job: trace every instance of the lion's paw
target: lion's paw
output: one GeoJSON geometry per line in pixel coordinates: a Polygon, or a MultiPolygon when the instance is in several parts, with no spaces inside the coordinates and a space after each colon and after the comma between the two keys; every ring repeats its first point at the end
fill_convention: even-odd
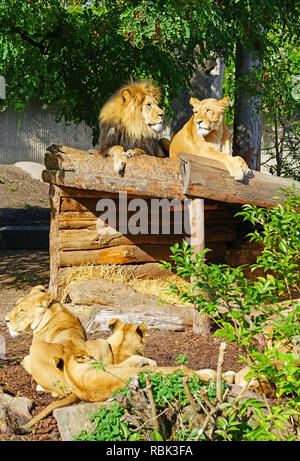
{"type": "Polygon", "coordinates": [[[114,171],[118,173],[122,172],[124,169],[126,165],[126,163],[127,157],[125,152],[120,152],[122,153],[115,153],[114,156],[114,171]]]}
{"type": "Polygon", "coordinates": [[[247,164],[246,163],[242,158],[237,156],[232,158],[232,164],[230,168],[229,169],[230,174],[235,180],[239,181],[243,181],[244,179],[251,171],[247,164]]]}
{"type": "Polygon", "coordinates": [[[245,161],[242,157],[236,156],[238,157],[235,157],[237,160],[245,176],[249,174],[251,171],[251,170],[245,161]]]}
{"type": "Polygon", "coordinates": [[[126,151],[126,154],[127,158],[130,158],[138,156],[145,154],[145,152],[143,150],[139,149],[130,149],[126,151]]]}
{"type": "Polygon", "coordinates": [[[143,358],[143,361],[142,359],[139,366],[141,367],[148,366],[156,367],[157,366],[157,362],[154,360],[147,358],[143,358]]]}

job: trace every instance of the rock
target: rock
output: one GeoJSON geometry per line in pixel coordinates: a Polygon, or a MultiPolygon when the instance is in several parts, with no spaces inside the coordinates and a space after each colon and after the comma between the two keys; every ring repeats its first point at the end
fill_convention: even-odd
{"type": "Polygon", "coordinates": [[[215,381],[216,379],[216,371],[211,369],[201,369],[203,370],[199,370],[195,373],[200,377],[200,379],[206,382],[212,380],[210,381],[215,381]]]}
{"type": "Polygon", "coordinates": [[[0,396],[0,407],[4,408],[8,408],[15,414],[24,418],[29,419],[31,418],[31,415],[30,410],[31,410],[33,406],[33,402],[29,399],[26,397],[14,397],[7,394],[1,391],[0,396]]]}
{"type": "Polygon", "coordinates": [[[234,384],[235,382],[235,374],[237,374],[233,371],[228,371],[222,374],[222,378],[229,384],[234,384]]]}
{"type": "Polygon", "coordinates": [[[0,391],[0,432],[13,432],[14,428],[27,422],[32,417],[30,411],[33,406],[33,402],[29,399],[25,397],[14,397],[0,391]]]}
{"type": "Polygon", "coordinates": [[[194,310],[192,307],[169,304],[165,303],[159,304],[160,298],[152,294],[142,293],[135,290],[127,284],[106,279],[100,279],[96,280],[87,280],[77,281],[69,290],[68,295],[72,303],[65,306],[73,312],[84,310],[84,307],[90,306],[89,319],[84,321],[84,327],[88,333],[95,333],[101,330],[106,330],[108,323],[112,318],[117,317],[125,323],[140,323],[144,322],[150,327],[165,329],[180,330],[187,328],[191,328],[193,324],[193,314],[194,310]]]}
{"type": "Polygon", "coordinates": [[[97,402],[95,403],[79,403],[81,404],[56,409],[53,411],[53,415],[57,422],[58,428],[63,441],[74,441],[73,437],[79,434],[83,430],[89,430],[93,431],[97,425],[89,420],[91,415],[97,411],[101,405],[105,405],[105,402],[97,402]]]}
{"type": "Polygon", "coordinates": [[[68,294],[73,304],[89,305],[98,304],[105,306],[118,305],[124,305],[124,303],[131,305],[139,305],[156,304],[160,301],[159,297],[152,294],[144,293],[139,292],[126,283],[116,281],[102,278],[104,279],[90,280],[83,280],[75,282],[70,288],[68,294]]]}
{"type": "Polygon", "coordinates": [[[42,177],[42,172],[45,168],[45,166],[41,164],[34,162],[27,162],[24,161],[15,163],[16,167],[20,168],[31,175],[34,179],[41,180],[39,181],[43,182],[42,177]]]}

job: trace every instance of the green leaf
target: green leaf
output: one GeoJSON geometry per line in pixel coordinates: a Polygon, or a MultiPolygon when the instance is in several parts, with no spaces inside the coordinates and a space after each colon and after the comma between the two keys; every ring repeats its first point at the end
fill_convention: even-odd
{"type": "Polygon", "coordinates": [[[154,430],[153,433],[153,441],[163,441],[163,438],[160,433],[154,430]]]}
{"type": "Polygon", "coordinates": [[[227,421],[226,419],[222,417],[218,417],[217,422],[217,424],[221,429],[226,430],[226,429],[228,425],[227,421]]]}

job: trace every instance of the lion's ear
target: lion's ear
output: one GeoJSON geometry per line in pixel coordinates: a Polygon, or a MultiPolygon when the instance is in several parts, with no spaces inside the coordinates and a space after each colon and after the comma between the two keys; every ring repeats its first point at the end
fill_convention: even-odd
{"type": "Polygon", "coordinates": [[[190,105],[193,105],[191,106],[195,107],[195,105],[199,104],[200,101],[196,98],[192,97],[191,97],[189,101],[190,105]]]}
{"type": "Polygon", "coordinates": [[[136,331],[138,335],[142,338],[144,337],[146,332],[147,326],[147,324],[143,323],[137,327],[136,331]]]}
{"type": "Polygon", "coordinates": [[[51,303],[53,299],[50,293],[46,293],[42,296],[41,300],[41,304],[40,302],[41,307],[46,308],[48,308],[51,303]]]}
{"type": "Polygon", "coordinates": [[[31,289],[30,295],[31,294],[42,292],[46,292],[46,290],[44,286],[40,285],[36,286],[31,289]]]}
{"type": "Polygon", "coordinates": [[[88,362],[92,360],[92,357],[88,355],[85,351],[81,350],[74,352],[74,360],[78,363],[84,363],[88,362]]]}
{"type": "Polygon", "coordinates": [[[117,328],[119,328],[120,327],[122,323],[119,319],[115,318],[113,319],[111,319],[108,325],[109,328],[112,334],[117,328]]]}
{"type": "Polygon", "coordinates": [[[228,107],[230,103],[230,99],[227,95],[227,97],[225,97],[219,101],[219,106],[220,104],[221,108],[225,110],[227,106],[228,107]]]}
{"type": "Polygon", "coordinates": [[[122,95],[125,101],[128,102],[132,100],[132,96],[129,90],[128,89],[124,89],[122,93],[122,95]]]}

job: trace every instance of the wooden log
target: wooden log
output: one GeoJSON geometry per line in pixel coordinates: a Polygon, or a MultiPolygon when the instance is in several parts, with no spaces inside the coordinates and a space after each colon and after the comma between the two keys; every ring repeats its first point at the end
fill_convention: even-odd
{"type": "Polygon", "coordinates": [[[253,204],[258,206],[267,207],[273,206],[279,203],[274,197],[278,195],[278,189],[290,187],[294,183],[300,193],[300,183],[296,181],[267,174],[256,171],[252,171],[251,176],[243,182],[237,181],[233,179],[223,165],[219,162],[208,159],[204,159],[195,155],[183,153],[180,156],[183,163],[183,191],[186,195],[196,197],[201,197],[225,202],[243,204],[253,204]]]}
{"type": "MultiPolygon", "coordinates": [[[[172,226],[171,232],[166,234],[161,233],[157,234],[146,233],[134,235],[129,233],[123,234],[110,226],[106,226],[99,230],[96,228],[97,224],[97,220],[92,218],[89,220],[80,218],[79,223],[76,228],[73,221],[72,224],[67,223],[67,228],[60,224],[59,239],[59,249],[68,250],[75,249],[98,249],[106,247],[121,245],[150,243],[153,244],[165,244],[172,245],[183,240],[185,237],[184,231],[182,234],[175,234],[172,226]]],[[[206,239],[207,242],[225,241],[233,241],[236,237],[236,227],[234,224],[214,223],[205,225],[206,239]]]]}
{"type": "Polygon", "coordinates": [[[115,246],[136,244],[136,245],[145,243],[154,244],[161,244],[172,245],[182,239],[182,235],[170,234],[159,235],[145,234],[139,234],[135,235],[129,234],[122,234],[116,230],[108,226],[103,229],[101,233],[96,229],[84,229],[60,230],[60,249],[66,250],[91,249],[98,249],[115,246]]]}
{"type": "Polygon", "coordinates": [[[185,306],[179,306],[166,304],[160,305],[155,304],[135,305],[130,305],[125,302],[123,305],[117,306],[104,306],[94,305],[91,310],[89,319],[85,326],[88,333],[95,333],[102,330],[106,330],[109,322],[113,317],[117,317],[125,323],[146,323],[148,328],[157,328],[167,330],[172,330],[179,331],[191,328],[193,319],[193,308],[185,306]]]}
{"type": "Polygon", "coordinates": [[[59,216],[59,229],[95,229],[97,222],[98,218],[95,213],[89,212],[62,212],[59,216]]]}
{"type": "Polygon", "coordinates": [[[43,181],[54,185],[79,188],[90,190],[95,190],[107,192],[123,192],[144,197],[155,197],[172,199],[177,198],[183,201],[182,187],[181,183],[178,179],[173,181],[167,181],[156,179],[152,180],[151,176],[126,178],[122,177],[108,176],[104,177],[100,175],[77,173],[68,171],[44,170],[42,174],[43,181]]]}
{"type": "MultiPolygon", "coordinates": [[[[113,158],[109,156],[96,155],[94,150],[86,151],[63,146],[52,145],[45,155],[44,162],[47,170],[55,170],[75,172],[86,174],[96,174],[98,175],[120,177],[119,173],[115,172],[113,166],[113,158]]],[[[180,160],[165,158],[159,158],[147,155],[142,155],[127,160],[126,169],[124,175],[125,178],[143,178],[147,176],[158,179],[160,181],[165,180],[169,182],[181,180],[180,165],[180,160]]]]}
{"type": "Polygon", "coordinates": [[[123,245],[96,250],[61,251],[59,252],[60,258],[60,267],[72,266],[76,266],[88,264],[123,264],[134,263],[149,262],[165,260],[169,260],[170,254],[170,249],[168,245],[143,244],[139,246],[133,245],[123,245]]]}
{"type": "MultiPolygon", "coordinates": [[[[96,229],[62,229],[59,233],[59,248],[64,250],[97,249],[114,246],[136,244],[136,245],[148,243],[151,244],[159,244],[172,245],[183,240],[185,234],[161,234],[157,235],[148,233],[135,235],[131,234],[122,234],[116,230],[110,227],[106,227],[100,232],[96,229]]],[[[226,226],[222,224],[220,225],[206,225],[205,227],[207,234],[206,242],[225,241],[233,241],[236,237],[236,230],[235,226],[226,226]]]]}
{"type": "Polygon", "coordinates": [[[99,198],[97,199],[104,198],[112,198],[116,197],[116,194],[102,191],[92,190],[79,189],[72,187],[68,187],[60,186],[60,195],[63,199],[63,197],[72,198],[99,198]]]}
{"type": "Polygon", "coordinates": [[[45,163],[47,169],[43,173],[44,181],[68,188],[98,191],[109,193],[116,193],[123,191],[134,195],[146,197],[175,198],[183,199],[185,194],[191,196],[224,202],[242,204],[247,203],[262,206],[273,206],[278,202],[273,199],[280,187],[289,187],[294,183],[300,191],[299,182],[253,171],[251,176],[243,182],[235,181],[221,163],[199,156],[181,153],[181,159],[158,158],[150,156],[141,156],[128,159],[124,175],[122,176],[114,172],[111,158],[98,156],[94,154],[66,147],[56,146],[50,153],[46,154],[45,163]]]}

